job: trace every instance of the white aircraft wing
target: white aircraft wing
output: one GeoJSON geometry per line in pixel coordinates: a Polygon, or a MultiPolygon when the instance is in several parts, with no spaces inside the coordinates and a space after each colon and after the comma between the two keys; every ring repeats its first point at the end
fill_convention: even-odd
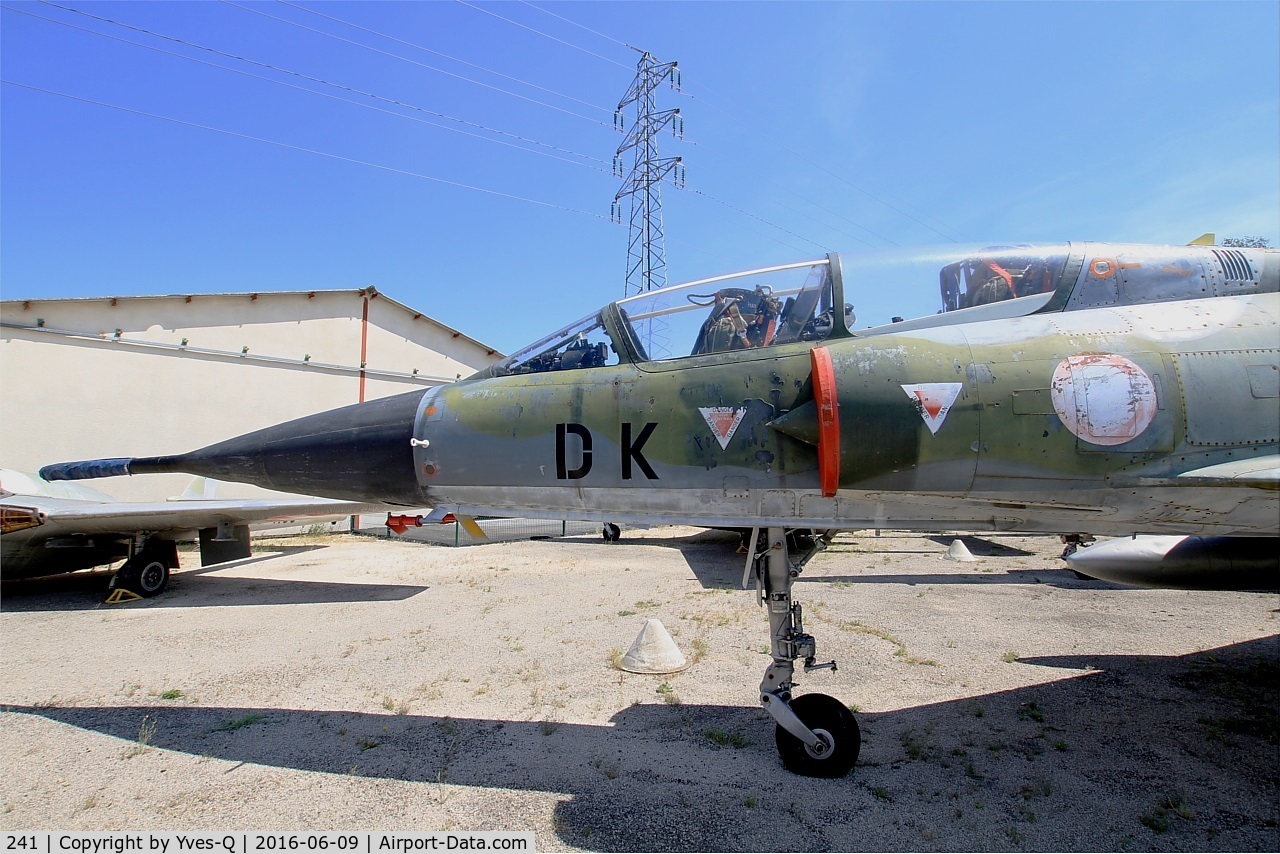
{"type": "Polygon", "coordinates": [[[221,525],[266,522],[284,523],[313,517],[350,515],[383,510],[383,506],[318,498],[234,500],[188,500],[165,502],[132,502],[92,503],[78,500],[14,494],[4,497],[5,519],[4,535],[20,538],[26,532],[30,536],[143,532],[151,533],[197,530],[221,525]],[[29,510],[28,521],[34,524],[19,529],[16,511],[29,510]]]}
{"type": "MultiPolygon", "coordinates": [[[[248,528],[274,527],[386,510],[382,505],[305,496],[258,499],[183,498],[151,502],[120,501],[98,491],[73,485],[51,484],[25,473],[0,468],[0,554],[6,579],[67,572],[113,562],[134,552],[139,538],[146,543],[170,541],[200,533],[202,562],[208,564],[248,556],[248,528]]],[[[191,486],[184,495],[213,495],[211,483],[191,486]]],[[[176,552],[169,563],[176,566],[176,552]]]]}

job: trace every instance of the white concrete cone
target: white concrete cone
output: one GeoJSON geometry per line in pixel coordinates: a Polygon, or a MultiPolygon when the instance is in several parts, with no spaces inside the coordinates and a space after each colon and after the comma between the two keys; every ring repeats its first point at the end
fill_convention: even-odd
{"type": "Polygon", "coordinates": [[[671,673],[686,669],[689,665],[672,638],[661,622],[656,619],[648,619],[628,651],[621,659],[620,668],[633,673],[656,674],[671,673]]]}
{"type": "Polygon", "coordinates": [[[954,539],[944,556],[944,559],[963,562],[976,562],[977,560],[960,539],[954,539]]]}

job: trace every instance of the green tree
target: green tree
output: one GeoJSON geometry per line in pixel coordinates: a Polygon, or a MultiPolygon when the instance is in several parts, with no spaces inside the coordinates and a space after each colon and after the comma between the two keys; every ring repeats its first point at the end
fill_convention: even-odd
{"type": "Polygon", "coordinates": [[[1250,248],[1270,248],[1270,243],[1269,239],[1259,236],[1246,236],[1237,238],[1225,238],[1221,240],[1219,245],[1227,247],[1250,248]]]}

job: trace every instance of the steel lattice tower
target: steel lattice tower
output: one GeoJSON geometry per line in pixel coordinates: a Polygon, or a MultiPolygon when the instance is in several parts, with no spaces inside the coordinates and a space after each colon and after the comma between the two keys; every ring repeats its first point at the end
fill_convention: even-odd
{"type": "Polygon", "coordinates": [[[617,150],[614,160],[614,172],[619,177],[623,177],[623,157],[629,151],[634,153],[632,165],[614,199],[612,214],[614,221],[621,222],[623,197],[631,196],[625,297],[665,286],[666,271],[660,186],[662,180],[670,175],[677,187],[684,184],[684,171],[680,157],[659,158],[656,135],[668,125],[676,137],[683,136],[683,123],[679,109],[660,111],[656,109],[655,89],[666,79],[679,92],[680,80],[677,62],[661,63],[647,52],[641,52],[636,75],[615,113],[615,128],[626,133],[626,137],[617,150]],[[632,104],[636,104],[636,120],[626,129],[623,110],[632,104]]]}

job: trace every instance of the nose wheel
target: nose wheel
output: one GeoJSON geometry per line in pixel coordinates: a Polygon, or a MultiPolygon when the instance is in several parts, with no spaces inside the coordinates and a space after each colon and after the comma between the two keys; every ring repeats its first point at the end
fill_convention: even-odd
{"type": "Polygon", "coordinates": [[[802,724],[813,732],[821,744],[821,748],[811,747],[780,724],[776,725],[775,742],[784,765],[789,771],[803,776],[827,778],[842,777],[852,769],[859,755],[861,743],[860,729],[852,712],[836,698],[821,694],[806,694],[795,698],[788,704],[802,724]]]}
{"type": "Polygon", "coordinates": [[[804,632],[802,607],[792,599],[792,585],[809,559],[826,546],[827,538],[819,538],[805,555],[794,564],[788,559],[786,530],[782,528],[768,528],[764,542],[760,543],[760,530],[753,531],[743,586],[754,572],[759,602],[767,608],[770,625],[772,661],[760,686],[761,706],[777,721],[775,741],[784,766],[791,772],[806,776],[832,778],[845,776],[857,762],[861,744],[860,729],[851,711],[837,699],[823,694],[807,694],[792,698],[794,662],[803,658],[805,672],[823,669],[837,670],[835,661],[816,663],[816,643],[814,637],[804,632]]]}

